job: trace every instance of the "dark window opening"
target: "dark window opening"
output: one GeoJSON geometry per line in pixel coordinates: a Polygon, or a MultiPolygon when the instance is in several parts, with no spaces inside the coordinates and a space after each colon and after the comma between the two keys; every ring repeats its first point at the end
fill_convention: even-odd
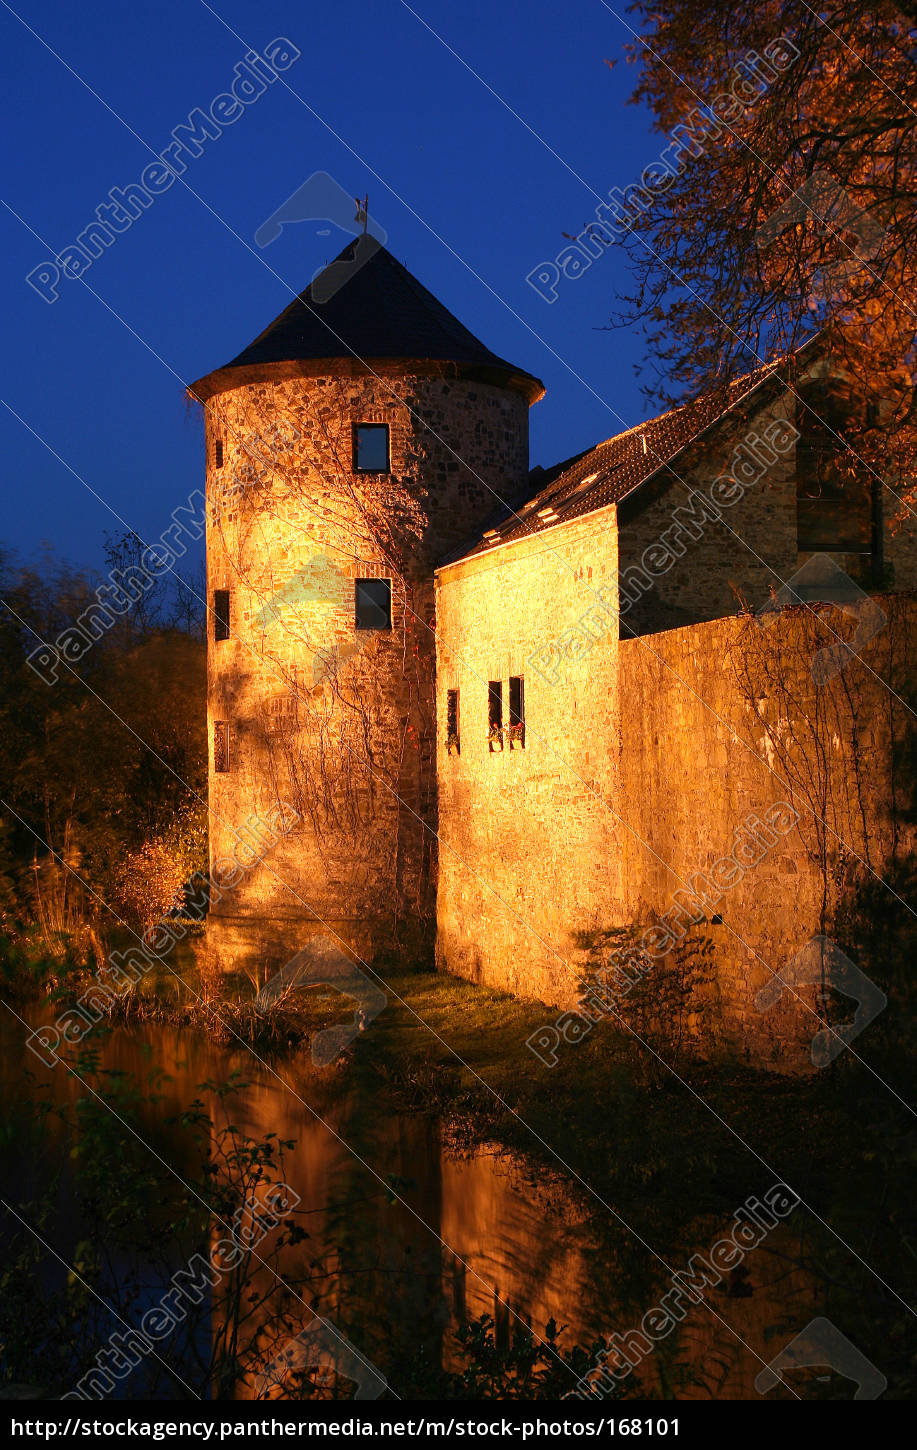
{"type": "Polygon", "coordinates": [[[223,464],[223,443],[221,439],[217,439],[215,442],[215,467],[218,469],[222,468],[223,464]]]}
{"type": "Polygon", "coordinates": [[[387,579],[356,579],[355,587],[356,629],[392,629],[391,595],[391,581],[387,579]]]}
{"type": "Polygon", "coordinates": [[[447,690],[447,752],[451,754],[460,754],[459,713],[459,693],[458,689],[447,690]]]}
{"type": "Polygon", "coordinates": [[[806,387],[797,407],[797,425],[800,435],[796,446],[797,540],[800,551],[874,555],[876,551],[875,523],[876,509],[871,478],[856,455],[855,431],[869,423],[868,406],[838,380],[824,379],[806,387]]]}
{"type": "Polygon", "coordinates": [[[501,681],[490,681],[488,688],[488,737],[489,751],[494,752],[501,751],[503,747],[503,694],[501,681]]]}
{"type": "Polygon", "coordinates": [[[390,472],[389,428],[388,424],[353,424],[353,470],[361,472],[390,472]]]}
{"type": "Polygon", "coordinates": [[[230,752],[229,723],[224,721],[215,721],[214,726],[214,771],[220,773],[227,773],[230,768],[230,752]]]}
{"type": "Polygon", "coordinates": [[[216,642],[230,639],[230,590],[215,590],[214,595],[214,638],[216,642]]]}
{"type": "Polygon", "coordinates": [[[524,689],[524,677],[510,677],[509,684],[509,738],[510,748],[525,748],[524,689]]]}

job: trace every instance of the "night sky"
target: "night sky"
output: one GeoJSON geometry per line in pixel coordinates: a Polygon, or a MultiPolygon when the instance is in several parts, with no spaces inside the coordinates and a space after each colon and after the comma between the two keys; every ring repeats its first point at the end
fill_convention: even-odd
{"type": "Polygon", "coordinates": [[[129,526],[148,540],[162,534],[171,513],[203,479],[201,419],[184,405],[183,386],[239,352],[348,241],[348,233],[320,222],[287,226],[269,247],[256,247],[253,233],[313,172],[328,171],[350,196],[369,194],[371,214],[397,257],[493,350],[544,379],[548,396],[532,410],[532,462],[548,465],[638,421],[646,414],[633,367],[644,360],[641,336],[602,330],[629,275],[621,248],[607,252],[580,279],[561,281],[551,306],[526,283],[526,275],[565,246],[563,232],[578,233],[611,187],[629,185],[666,142],[651,132],[648,112],[626,104],[638,72],[625,63],[626,10],[594,0],[576,0],[563,11],[546,1],[416,0],[414,8],[438,38],[399,0],[355,0],[345,5],[176,0],[133,6],[92,0],[84,6],[23,0],[20,19],[0,0],[4,94],[16,127],[7,118],[3,226],[6,284],[2,443],[6,480],[0,540],[32,558],[44,543],[76,564],[100,564],[103,531],[129,526]],[[186,169],[76,280],[62,275],[51,305],[24,279],[77,239],[115,189],[137,182],[197,106],[205,110],[236,81],[238,62],[282,35],[302,53],[193,159],[183,152],[186,169]]]}

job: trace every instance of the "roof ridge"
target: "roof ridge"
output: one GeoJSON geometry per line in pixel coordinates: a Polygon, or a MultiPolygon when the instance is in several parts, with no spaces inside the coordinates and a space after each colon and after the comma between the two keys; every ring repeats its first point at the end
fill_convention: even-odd
{"type": "MultiPolygon", "coordinates": [[[[595,444],[592,451],[618,441],[632,434],[637,433],[678,413],[696,406],[715,396],[717,389],[711,388],[669,408],[660,413],[620,431],[595,444]]],[[[740,383],[757,379],[751,386],[757,386],[767,372],[772,371],[779,363],[786,359],[784,355],[735,378],[723,385],[726,391],[734,388],[740,383]]],[[[726,405],[717,417],[721,416],[745,396],[745,391],[726,405]]]]}
{"type": "Polygon", "coordinates": [[[618,506],[673,463],[677,457],[725,418],[732,410],[744,406],[755,391],[775,376],[777,367],[787,358],[780,356],[725,384],[722,406],[704,411],[704,405],[715,402],[718,388],[711,389],[604,440],[574,458],[556,472],[546,469],[547,479],[529,478],[536,486],[525,499],[517,499],[503,515],[498,528],[490,528],[485,539],[479,527],[474,540],[442,562],[451,563],[549,529],[613,504],[618,506]],[[651,451],[635,442],[646,433],[658,435],[658,444],[651,451]],[[546,515],[539,523],[534,511],[543,503],[546,515]]]}

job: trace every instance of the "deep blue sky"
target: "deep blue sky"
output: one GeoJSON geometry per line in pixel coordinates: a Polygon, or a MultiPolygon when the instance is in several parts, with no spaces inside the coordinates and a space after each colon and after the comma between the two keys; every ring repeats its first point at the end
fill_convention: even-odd
{"type": "Polygon", "coordinates": [[[7,115],[5,201],[23,220],[2,209],[6,287],[3,397],[59,459],[3,407],[0,412],[6,482],[0,540],[31,556],[44,540],[75,563],[99,564],[103,530],[120,527],[107,506],[149,541],[164,531],[172,511],[203,477],[200,421],[185,411],[182,385],[227,360],[253,338],[348,238],[300,223],[261,252],[251,240],[258,225],[314,171],[327,170],[351,195],[370,193],[370,211],[387,231],[389,248],[489,346],[545,379],[548,396],[532,410],[532,462],[550,464],[645,416],[632,366],[643,357],[640,337],[600,331],[627,276],[624,254],[616,247],[547,306],[524,279],[592,216],[597,193],[632,182],[664,142],[652,135],[647,113],[625,104],[637,74],[622,59],[627,30],[598,0],[574,0],[561,10],[547,0],[410,0],[414,8],[529,126],[531,132],[397,0],[351,0],[345,5],[237,0],[162,0],[152,4],[23,0],[15,8],[61,60],[0,4],[0,42],[7,115]],[[281,34],[291,38],[302,57],[193,161],[177,181],[85,272],[83,281],[62,279],[58,301],[49,306],[23,281],[26,274],[77,238],[112,188],[136,181],[173,129],[230,86],[236,62],[281,34]]]}

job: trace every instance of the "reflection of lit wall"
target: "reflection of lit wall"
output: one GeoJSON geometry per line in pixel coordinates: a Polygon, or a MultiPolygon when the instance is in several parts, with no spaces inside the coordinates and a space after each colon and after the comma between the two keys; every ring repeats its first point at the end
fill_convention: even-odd
{"type": "MultiPolygon", "coordinates": [[[[285,1306],[292,1329],[271,1327],[280,1294],[259,1311],[262,1334],[239,1397],[249,1398],[254,1377],[310,1318],[312,1301],[397,1388],[400,1369],[423,1343],[428,1365],[460,1366],[452,1333],[463,1317],[493,1316],[504,1344],[521,1321],[540,1334],[551,1317],[568,1328],[561,1345],[568,1347],[634,1328],[669,1286],[650,1252],[624,1233],[629,1264],[618,1264],[593,1220],[574,1202],[561,1179],[534,1173],[524,1159],[486,1149],[458,1160],[444,1151],[433,1119],[376,1114],[373,1102],[355,1093],[342,1100],[338,1079],[326,1080],[287,1064],[282,1072],[290,1087],[243,1055],[166,1028],[149,1034],[115,1035],[104,1044],[102,1066],[145,1075],[144,1040],[154,1046],[153,1066],[167,1066],[163,1101],[150,1104],[148,1126],[155,1143],[158,1123],[186,1109],[206,1080],[224,1080],[234,1068],[242,1069],[247,1086],[222,1102],[207,1094],[204,1103],[216,1126],[232,1121],[247,1137],[292,1139],[282,1177],[301,1198],[295,1221],[312,1235],[305,1245],[287,1250],[276,1268],[294,1283],[311,1257],[323,1260],[311,1284],[285,1306]],[[395,1200],[359,1161],[398,1181],[395,1200]],[[327,1128],[303,1104],[307,1102],[328,1121],[327,1128]]],[[[752,1349],[748,1351],[703,1305],[690,1309],[681,1329],[658,1348],[632,1378],[638,1388],[680,1397],[754,1397],[753,1382],[763,1360],[822,1308],[806,1273],[796,1267],[798,1237],[792,1223],[780,1227],[746,1257],[741,1271],[708,1296],[714,1309],[752,1349]]],[[[653,1243],[670,1264],[680,1268],[719,1239],[729,1225],[707,1218],[690,1224],[677,1245],[653,1243]]],[[[189,1182],[198,1174],[194,1156],[179,1134],[168,1144],[169,1160],[189,1182]]],[[[269,1269],[259,1269],[250,1286],[259,1292],[277,1282],[269,1269]]],[[[60,1094],[71,1093],[75,1081],[66,1074],[57,1079],[60,1094]]],[[[257,1250],[268,1258],[273,1235],[257,1250]]],[[[214,1225],[213,1240],[226,1233],[214,1225]]]]}
{"type": "MultiPolygon", "coordinates": [[[[588,1347],[597,1339],[639,1328],[640,1320],[672,1286],[652,1252],[626,1235],[637,1258],[646,1258],[644,1300],[622,1303],[624,1289],[619,1271],[561,1185],[537,1187],[523,1161],[488,1153],[458,1161],[444,1158],[442,1235],[455,1254],[445,1254],[445,1282],[454,1326],[463,1315],[472,1320],[485,1313],[494,1318],[498,1343],[508,1344],[514,1332],[526,1325],[540,1335],[551,1318],[566,1328],[560,1348],[588,1347]]],[[[785,1327],[787,1338],[823,1309],[823,1299],[811,1275],[799,1265],[799,1231],[781,1224],[706,1296],[707,1303],[688,1307],[683,1323],[651,1353],[625,1382],[627,1397],[758,1399],[753,1380],[773,1354],[785,1327]]],[[[704,1255],[725,1231],[716,1219],[706,1218],[691,1223],[676,1246],[667,1245],[662,1256],[673,1266],[684,1267],[694,1254],[704,1255]]],[[[460,1362],[450,1335],[445,1342],[445,1366],[458,1369],[460,1362]]]]}
{"type": "MultiPolygon", "coordinates": [[[[264,1075],[228,1108],[231,1120],[254,1139],[272,1133],[295,1142],[284,1163],[283,1178],[301,1198],[292,1220],[311,1236],[303,1246],[286,1247],[274,1266],[298,1291],[283,1304],[289,1327],[280,1330],[272,1321],[282,1301],[276,1289],[259,1312],[261,1332],[245,1381],[238,1389],[237,1398],[252,1398],[255,1379],[294,1336],[313,1321],[312,1309],[335,1325],[384,1375],[417,1351],[419,1326],[430,1363],[438,1365],[442,1354],[439,1146],[436,1125],[426,1117],[376,1119],[369,1104],[355,1098],[343,1102],[337,1090],[324,1101],[320,1082],[284,1069],[295,1091],[264,1075]],[[410,1207],[396,1201],[385,1183],[388,1174],[399,1182],[398,1194],[410,1207]],[[325,1118],[329,1127],[309,1113],[300,1097],[325,1118]]],[[[260,1293],[271,1287],[274,1275],[264,1267],[253,1274],[251,1287],[260,1293]]],[[[267,1239],[264,1257],[273,1240],[267,1239]]]]}
{"type": "MultiPolygon", "coordinates": [[[[824,1300],[812,1277],[799,1264],[799,1233],[783,1224],[746,1258],[739,1275],[728,1276],[722,1290],[709,1291],[707,1297],[715,1314],[702,1305],[692,1307],[671,1346],[666,1343],[637,1370],[634,1377],[646,1393],[688,1399],[761,1399],[753,1381],[782,1345],[815,1315],[824,1312],[824,1300]]],[[[718,1237],[716,1223],[693,1224],[694,1247],[701,1252],[718,1237]]]]}
{"type": "MultiPolygon", "coordinates": [[[[630,1263],[628,1281],[594,1222],[574,1203],[562,1180],[533,1174],[524,1159],[487,1149],[458,1160],[442,1150],[434,1121],[420,1117],[375,1119],[365,1102],[322,1109],[343,1141],[306,1113],[292,1092],[264,1078],[233,1108],[232,1119],[255,1138],[272,1131],[297,1143],[286,1164],[285,1178],[302,1199],[297,1220],[312,1236],[304,1249],[288,1249],[277,1268],[293,1280],[309,1257],[326,1257],[327,1274],[302,1292],[397,1389],[399,1374],[423,1344],[427,1364],[457,1371],[464,1363],[453,1335],[460,1322],[486,1314],[494,1318],[498,1343],[505,1346],[524,1325],[540,1336],[551,1318],[565,1328],[560,1347],[589,1346],[597,1339],[634,1329],[671,1285],[654,1256],[625,1232],[630,1263]],[[392,1200],[356,1155],[371,1163],[381,1176],[394,1175],[403,1204],[392,1200]]],[[[707,1296],[715,1315],[702,1304],[689,1308],[681,1327],[651,1353],[628,1381],[627,1395],[648,1393],[679,1398],[756,1398],[752,1380],[772,1354],[774,1331],[791,1333],[820,1310],[812,1278],[795,1265],[799,1236],[782,1224],[707,1296]]],[[[270,1329],[271,1300],[261,1313],[266,1328],[239,1397],[250,1398],[255,1377],[313,1315],[294,1299],[285,1305],[292,1330],[270,1329]]],[[[695,1253],[705,1254],[724,1232],[723,1224],[707,1217],[690,1224],[676,1245],[654,1246],[673,1267],[684,1267],[695,1253]]],[[[302,1080],[302,1097],[315,1102],[315,1081],[302,1080]]],[[[253,1279],[255,1289],[271,1284],[271,1274],[263,1269],[253,1279]]]]}
{"type": "MultiPolygon", "coordinates": [[[[607,1310],[589,1252],[596,1249],[592,1232],[559,1187],[536,1188],[519,1160],[486,1152],[456,1161],[445,1156],[442,1163],[442,1238],[453,1252],[444,1252],[445,1275],[453,1328],[463,1313],[471,1321],[486,1313],[494,1318],[499,1342],[509,1343],[516,1331],[527,1327],[540,1336],[551,1318],[569,1327],[562,1344],[588,1343],[607,1326],[607,1310]]],[[[459,1363],[447,1338],[447,1367],[456,1368],[459,1363]]]]}
{"type": "MultiPolygon", "coordinates": [[[[275,1356],[295,1331],[312,1320],[310,1302],[321,1299],[323,1313],[337,1314],[335,1261],[308,1269],[308,1260],[323,1257],[329,1204],[341,1196],[342,1147],[331,1131],[306,1110],[295,1093],[267,1073],[254,1072],[242,1063],[246,1083],[245,1090],[221,1102],[211,1095],[206,1102],[216,1129],[230,1121],[244,1137],[263,1142],[270,1133],[278,1140],[292,1140],[295,1145],[277,1166],[276,1174],[301,1198],[289,1220],[310,1235],[304,1246],[287,1246],[276,1259],[272,1251],[282,1230],[272,1231],[254,1251],[266,1264],[253,1260],[246,1293],[269,1294],[253,1318],[247,1320],[241,1344],[251,1346],[244,1379],[236,1390],[235,1398],[251,1398],[254,1379],[275,1356]],[[296,1290],[288,1296],[277,1282],[280,1273],[296,1290]],[[278,1322],[281,1313],[295,1327],[292,1331],[278,1322]],[[311,1278],[313,1283],[303,1286],[299,1281],[311,1278]]],[[[213,1338],[216,1345],[224,1328],[218,1292],[213,1321],[213,1338]]],[[[215,1223],[210,1234],[213,1242],[225,1235],[226,1230],[215,1223]]],[[[314,1084],[301,1095],[315,1101],[314,1084]]],[[[283,1076],[295,1085],[294,1076],[287,1068],[283,1076]]]]}

